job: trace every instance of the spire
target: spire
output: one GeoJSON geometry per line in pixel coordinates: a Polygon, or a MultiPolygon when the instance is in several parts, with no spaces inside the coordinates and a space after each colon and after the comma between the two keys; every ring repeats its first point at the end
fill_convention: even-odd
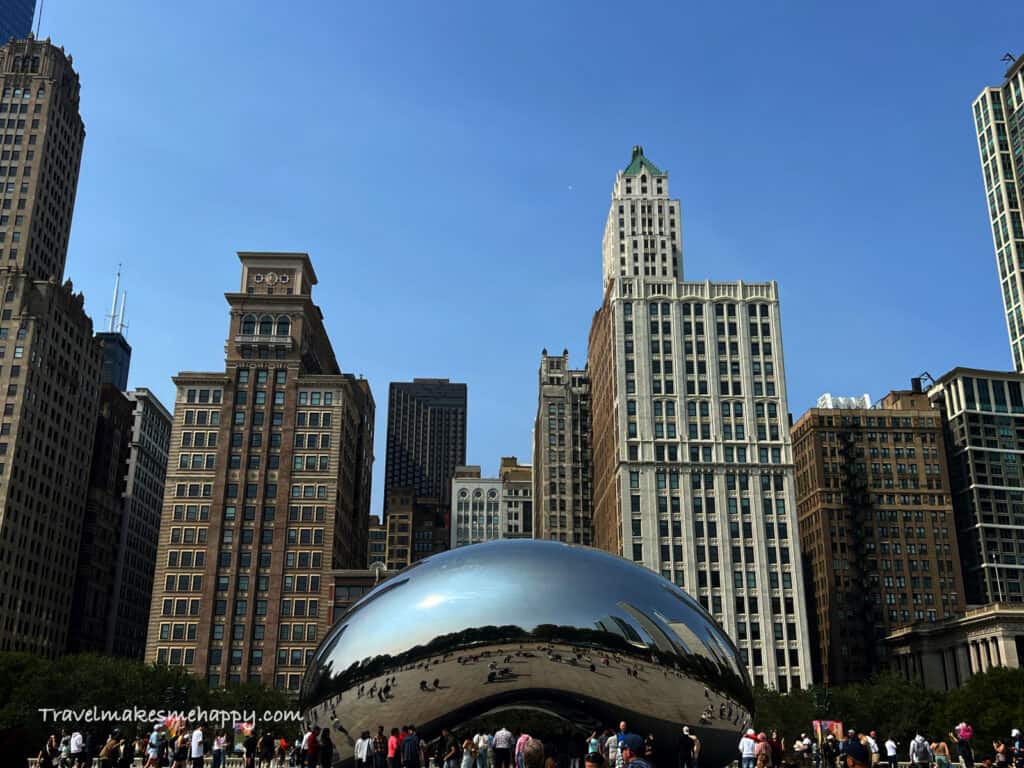
{"type": "Polygon", "coordinates": [[[624,171],[624,175],[630,176],[637,175],[643,170],[655,176],[659,176],[664,175],[664,172],[654,165],[650,160],[645,157],[642,145],[635,145],[632,150],[631,161],[629,165],[624,171]]]}
{"type": "Polygon", "coordinates": [[[115,332],[115,322],[117,314],[117,305],[119,292],[121,263],[118,267],[115,280],[115,288],[112,301],[111,311],[107,317],[109,318],[108,331],[112,333],[115,332]]]}
{"type": "Polygon", "coordinates": [[[127,294],[126,290],[122,292],[122,297],[117,326],[117,332],[124,336],[124,331],[128,326],[128,325],[125,319],[125,313],[127,294]]]}

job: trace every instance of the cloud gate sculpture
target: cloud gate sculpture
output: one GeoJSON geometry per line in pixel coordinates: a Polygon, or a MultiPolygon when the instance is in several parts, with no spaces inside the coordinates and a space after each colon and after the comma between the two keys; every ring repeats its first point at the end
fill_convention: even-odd
{"type": "Polygon", "coordinates": [[[302,682],[301,703],[306,721],[331,730],[340,766],[352,766],[354,741],[363,732],[415,724],[422,739],[434,739],[445,726],[461,737],[505,727],[541,738],[564,755],[577,755],[590,731],[627,721],[630,730],[654,738],[656,765],[675,765],[675,751],[682,725],[689,725],[702,739],[701,767],[720,766],[734,759],[739,732],[751,722],[752,698],[748,676],[730,639],[690,596],[655,573],[602,551],[540,540],[507,540],[455,549],[414,564],[369,592],[338,621],[321,644],[302,682]]]}

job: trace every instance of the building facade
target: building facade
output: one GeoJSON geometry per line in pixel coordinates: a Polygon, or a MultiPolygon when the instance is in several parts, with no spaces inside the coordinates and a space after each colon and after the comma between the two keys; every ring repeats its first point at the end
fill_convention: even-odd
{"type": "Polygon", "coordinates": [[[1021,301],[1024,296],[1024,225],[1021,218],[1021,192],[1024,181],[1024,54],[1007,69],[1003,84],[985,88],[972,104],[979,150],[1010,344],[1015,370],[1024,372],[1024,312],[1021,301]]]}
{"type": "Polygon", "coordinates": [[[1024,657],[1024,606],[991,604],[970,609],[962,616],[935,623],[913,625],[896,629],[888,637],[892,668],[906,679],[917,683],[930,690],[947,690],[962,686],[973,676],[999,667],[1019,668],[1024,657]]]}
{"type": "Polygon", "coordinates": [[[796,522],[795,494],[777,289],[775,283],[683,283],[679,201],[669,198],[668,177],[635,148],[629,166],[617,174],[603,242],[604,300],[591,325],[588,354],[592,407],[594,538],[596,546],[624,555],[665,576],[697,598],[734,638],[754,681],[785,691],[811,683],[809,643],[796,522]]]}
{"type": "Polygon", "coordinates": [[[387,528],[386,524],[381,523],[380,517],[376,515],[371,515],[369,520],[368,537],[369,546],[368,553],[368,565],[371,569],[376,566],[385,567],[387,560],[387,528]]]}
{"type": "Polygon", "coordinates": [[[112,655],[139,658],[144,656],[158,545],[172,422],[172,417],[154,393],[145,388],[137,388],[125,394],[132,407],[127,466],[122,501],[122,513],[113,590],[114,602],[108,617],[105,653],[112,655]]]}
{"type": "Polygon", "coordinates": [[[451,480],[456,466],[466,464],[466,448],[467,386],[462,383],[454,383],[446,379],[417,378],[410,382],[391,382],[389,389],[385,478],[385,519],[388,513],[388,492],[394,489],[412,488],[419,497],[438,499],[444,510],[448,508],[451,480]]]}
{"type": "Polygon", "coordinates": [[[343,569],[334,571],[330,574],[332,581],[332,591],[330,625],[336,623],[348,610],[352,606],[378,585],[395,574],[382,567],[372,567],[368,569],[343,569]]]}
{"type": "Polygon", "coordinates": [[[94,338],[92,322],[84,311],[84,299],[63,276],[85,131],[79,112],[79,80],[70,56],[47,41],[13,40],[0,47],[0,113],[6,120],[0,136],[7,154],[6,180],[0,190],[0,352],[0,390],[4,395],[0,440],[0,651],[19,650],[53,657],[66,649],[99,402],[102,344],[94,338]],[[41,440],[39,435],[59,435],[61,439],[41,440]]]}
{"type": "Polygon", "coordinates": [[[516,457],[503,457],[500,462],[498,477],[484,478],[478,465],[459,466],[452,481],[451,504],[451,548],[506,538],[532,538],[534,517],[533,506],[534,481],[532,469],[529,465],[520,465],[516,457]]]}
{"type": "Polygon", "coordinates": [[[1024,601],[1022,574],[1024,570],[1024,479],[1021,468],[1024,461],[1024,374],[963,368],[956,368],[938,379],[927,394],[942,415],[966,600],[971,605],[994,603],[1018,604],[1024,601]]]}
{"type": "Polygon", "coordinates": [[[180,666],[207,679],[212,687],[251,679],[296,691],[305,666],[329,626],[332,569],[366,567],[374,406],[368,382],[341,372],[311,291],[317,279],[308,255],[299,253],[241,253],[241,288],[225,295],[231,310],[224,372],[183,372],[174,377],[176,398],[146,653],[147,661],[180,666]]]}
{"type": "Polygon", "coordinates": [[[73,653],[90,652],[99,653],[107,650],[110,616],[116,615],[115,606],[116,599],[115,584],[123,517],[123,500],[128,462],[133,406],[123,392],[114,384],[104,383],[101,388],[98,418],[96,422],[85,514],[82,521],[72,612],[71,631],[68,638],[68,651],[73,653]]]}
{"type": "Polygon", "coordinates": [[[21,39],[28,38],[31,34],[36,5],[36,0],[5,0],[0,7],[0,44],[8,42],[12,38],[21,39]]]}
{"type": "Polygon", "coordinates": [[[817,407],[806,412],[792,428],[800,538],[809,595],[815,678],[828,686],[866,679],[888,665],[886,636],[898,627],[917,622],[933,623],[962,614],[964,607],[963,587],[940,414],[921,390],[920,380],[914,380],[912,390],[893,391],[871,409],[859,398],[834,398],[850,407],[817,407]]]}
{"type": "Polygon", "coordinates": [[[548,355],[546,348],[542,352],[538,378],[538,407],[533,430],[534,506],[533,533],[535,537],[591,546],[593,539],[592,516],[592,468],[590,383],[587,371],[570,369],[567,349],[560,355],[548,355]]]}
{"type": "Polygon", "coordinates": [[[448,510],[441,505],[439,498],[420,496],[415,487],[390,489],[384,497],[389,509],[385,522],[387,534],[386,567],[388,571],[398,571],[433,554],[448,549],[449,541],[448,510]]]}

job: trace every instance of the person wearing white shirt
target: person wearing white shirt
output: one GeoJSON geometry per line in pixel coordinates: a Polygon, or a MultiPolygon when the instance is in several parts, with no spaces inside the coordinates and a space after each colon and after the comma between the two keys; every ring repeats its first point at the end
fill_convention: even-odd
{"type": "Polygon", "coordinates": [[[754,739],[755,733],[753,729],[749,729],[741,739],[738,745],[738,749],[741,757],[741,768],[754,768],[756,762],[754,753],[756,744],[754,739]]]}
{"type": "Polygon", "coordinates": [[[887,759],[890,768],[895,768],[897,761],[897,743],[891,737],[886,740],[885,744],[887,759]]]}
{"type": "Polygon", "coordinates": [[[204,736],[201,724],[192,732],[191,739],[191,749],[190,754],[193,768],[203,768],[204,742],[204,736]]]}
{"type": "Polygon", "coordinates": [[[84,746],[84,742],[82,734],[77,730],[72,733],[70,741],[70,752],[73,762],[77,762],[81,756],[84,746]]]}
{"type": "Polygon", "coordinates": [[[488,753],[490,746],[490,735],[481,732],[474,736],[473,741],[477,751],[476,768],[488,768],[488,753]]]}
{"type": "Polygon", "coordinates": [[[871,766],[876,766],[880,761],[879,746],[877,742],[877,733],[872,731],[865,737],[867,741],[870,753],[871,766]]]}

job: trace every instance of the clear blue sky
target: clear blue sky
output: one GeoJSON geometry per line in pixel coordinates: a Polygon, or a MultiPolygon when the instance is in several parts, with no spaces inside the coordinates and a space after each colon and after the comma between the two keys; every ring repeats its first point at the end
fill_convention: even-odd
{"type": "Polygon", "coordinates": [[[582,367],[590,319],[601,298],[601,237],[616,169],[627,165],[633,143],[670,172],[671,192],[682,200],[685,271],[689,280],[779,280],[791,411],[798,417],[823,392],[881,395],[926,369],[936,376],[955,365],[1011,367],[970,107],[983,85],[1002,82],[1004,53],[1024,50],[1024,4],[1010,2],[720,3],[522,2],[169,2],[46,0],[42,32],[70,50],[82,80],[82,108],[87,134],[67,268],[98,327],[108,309],[116,264],[124,261],[133,358],[130,385],[150,387],[171,404],[175,371],[221,369],[228,320],[223,294],[238,285],[237,250],[308,250],[321,279],[317,295],[342,368],[369,378],[378,404],[374,510],[380,507],[388,381],[445,376],[469,384],[469,460],[494,473],[500,455],[530,456],[539,352],[566,348],[582,367]]]}

